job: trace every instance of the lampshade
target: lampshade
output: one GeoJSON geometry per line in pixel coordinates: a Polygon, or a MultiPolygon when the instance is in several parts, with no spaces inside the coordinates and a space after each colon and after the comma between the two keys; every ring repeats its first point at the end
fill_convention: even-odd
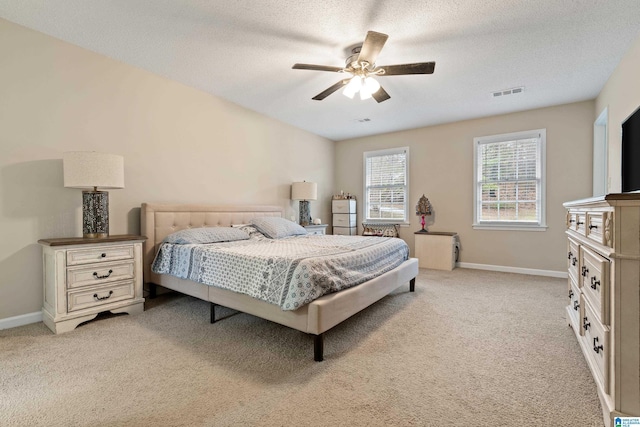
{"type": "Polygon", "coordinates": [[[291,200],[317,200],[317,183],[309,182],[295,182],[292,184],[291,195],[291,200]]]}
{"type": "Polygon", "coordinates": [[[64,187],[85,189],[97,187],[107,189],[113,189],[124,188],[124,164],[123,157],[119,155],[110,154],[95,152],[77,151],[63,153],[63,161],[64,187]]]}

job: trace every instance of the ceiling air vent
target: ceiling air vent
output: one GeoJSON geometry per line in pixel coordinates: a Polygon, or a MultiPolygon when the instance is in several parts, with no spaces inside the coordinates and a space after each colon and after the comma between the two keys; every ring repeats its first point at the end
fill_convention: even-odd
{"type": "Polygon", "coordinates": [[[492,97],[495,98],[499,97],[504,96],[521,93],[524,91],[524,87],[517,87],[515,88],[505,89],[500,91],[492,92],[492,97]]]}
{"type": "Polygon", "coordinates": [[[371,121],[371,119],[369,118],[363,118],[361,119],[357,119],[357,121],[362,123],[371,121]]]}

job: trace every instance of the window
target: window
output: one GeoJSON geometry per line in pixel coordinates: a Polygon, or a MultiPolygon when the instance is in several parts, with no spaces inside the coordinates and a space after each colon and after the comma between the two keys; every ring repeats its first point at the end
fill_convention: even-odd
{"type": "Polygon", "coordinates": [[[364,169],[365,220],[381,222],[403,223],[408,222],[408,206],[407,202],[408,192],[409,147],[402,148],[367,152],[364,153],[364,169]]]}
{"type": "Polygon", "coordinates": [[[545,208],[545,151],[546,129],[474,138],[474,228],[537,230],[542,231],[546,229],[545,208]]]}

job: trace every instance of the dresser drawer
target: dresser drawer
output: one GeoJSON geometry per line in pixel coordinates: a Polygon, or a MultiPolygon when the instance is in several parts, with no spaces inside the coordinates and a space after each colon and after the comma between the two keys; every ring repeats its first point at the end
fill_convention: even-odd
{"type": "Polygon", "coordinates": [[[134,278],[134,263],[132,259],[131,261],[108,263],[100,263],[78,267],[69,267],[67,270],[67,289],[95,285],[134,278]]]}
{"type": "Polygon", "coordinates": [[[568,239],[568,252],[567,256],[568,272],[573,279],[575,283],[579,283],[579,273],[578,275],[579,269],[579,244],[571,239],[568,239]]]}
{"type": "Polygon", "coordinates": [[[134,298],[134,280],[117,282],[102,286],[89,289],[81,288],[77,290],[69,291],[67,297],[68,311],[70,312],[128,299],[134,298]]]}
{"type": "Polygon", "coordinates": [[[595,379],[605,393],[609,394],[609,356],[610,352],[609,343],[609,328],[603,325],[598,319],[592,306],[584,300],[584,294],[581,303],[584,307],[584,311],[581,323],[585,342],[587,349],[587,357],[590,359],[595,379]]]}
{"type": "Polygon", "coordinates": [[[572,324],[576,333],[579,335],[583,335],[583,331],[580,320],[581,319],[580,298],[580,293],[578,289],[577,283],[570,277],[568,280],[568,287],[569,309],[569,314],[572,319],[572,324]]]}
{"type": "Polygon", "coordinates": [[[333,214],[333,226],[344,227],[355,227],[357,223],[356,214],[333,214]]]}
{"type": "Polygon", "coordinates": [[[106,246],[90,248],[76,249],[71,249],[67,251],[67,265],[77,265],[101,262],[105,262],[128,259],[133,259],[134,253],[134,249],[133,245],[123,245],[121,246],[106,246]]]}
{"type": "Polygon", "coordinates": [[[356,200],[332,200],[332,213],[351,213],[356,214],[356,200]]]}
{"type": "Polygon", "coordinates": [[[613,247],[613,237],[611,232],[612,228],[613,214],[612,212],[594,212],[586,214],[586,236],[593,241],[604,246],[613,247]]]}
{"type": "Polygon", "coordinates": [[[580,263],[581,269],[581,275],[582,291],[585,296],[592,307],[598,311],[596,313],[603,324],[608,325],[609,321],[609,260],[592,251],[582,245],[581,250],[581,259],[580,263]]]}
{"type": "Polygon", "coordinates": [[[357,227],[338,227],[334,226],[333,229],[333,234],[336,235],[357,235],[357,227]]]}

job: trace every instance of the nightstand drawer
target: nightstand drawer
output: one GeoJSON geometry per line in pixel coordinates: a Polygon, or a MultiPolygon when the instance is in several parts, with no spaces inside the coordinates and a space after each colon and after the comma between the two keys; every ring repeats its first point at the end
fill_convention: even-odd
{"type": "Polygon", "coordinates": [[[126,245],[122,246],[106,246],[83,249],[75,249],[67,251],[67,265],[78,265],[99,262],[105,262],[128,259],[132,259],[134,255],[134,250],[133,245],[126,245]]]}
{"type": "Polygon", "coordinates": [[[93,287],[89,289],[74,290],[68,292],[68,311],[70,312],[84,309],[123,300],[134,298],[134,283],[131,279],[130,281],[119,282],[99,287],[93,287]]]}
{"type": "Polygon", "coordinates": [[[127,262],[105,263],[101,263],[88,266],[76,267],[71,267],[67,269],[67,289],[95,285],[134,278],[134,265],[133,260],[127,262]]]}

